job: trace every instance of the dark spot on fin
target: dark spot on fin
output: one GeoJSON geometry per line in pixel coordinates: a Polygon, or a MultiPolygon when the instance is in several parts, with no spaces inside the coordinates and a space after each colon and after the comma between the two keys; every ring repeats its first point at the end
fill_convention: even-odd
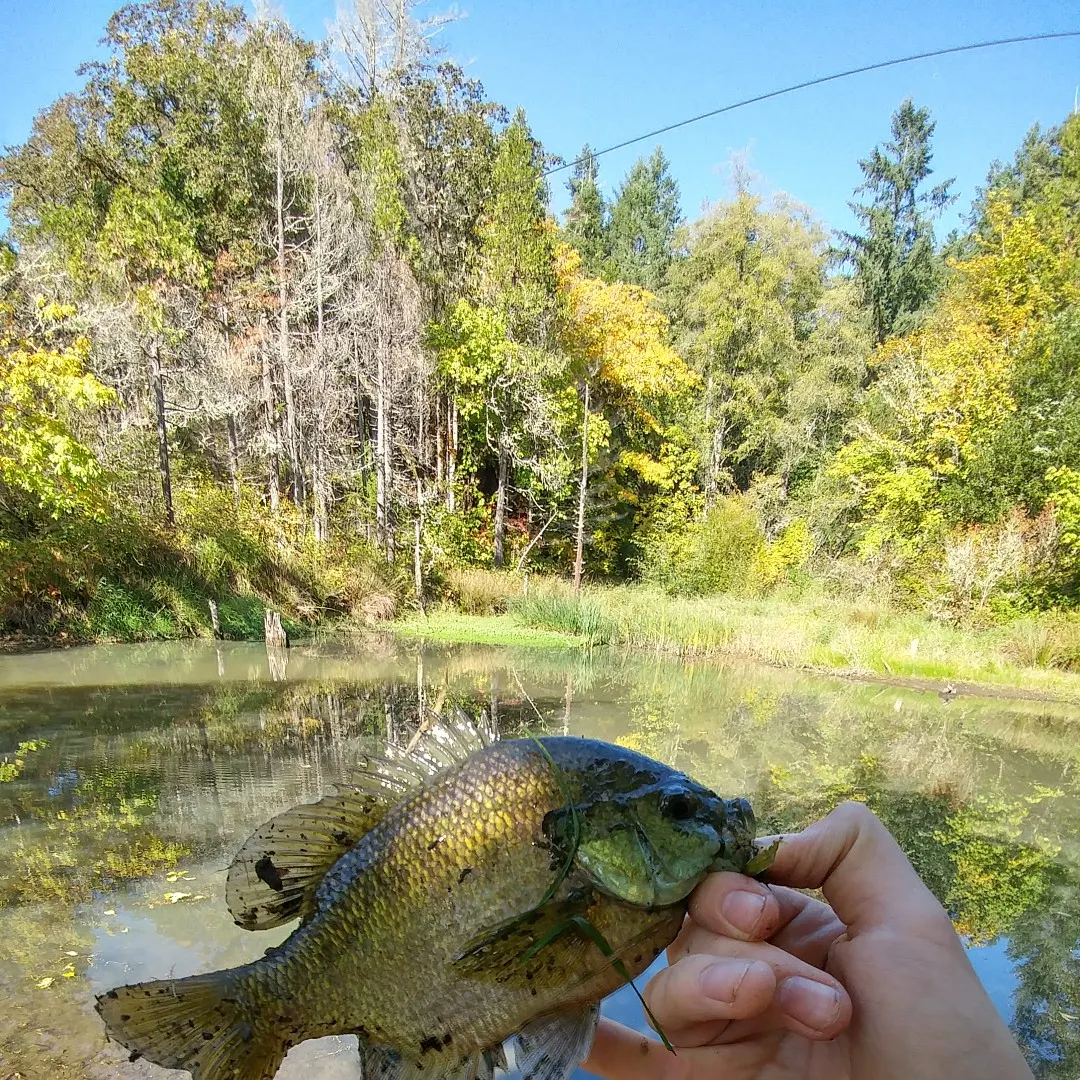
{"type": "Polygon", "coordinates": [[[258,878],[276,892],[280,893],[284,891],[283,876],[289,874],[287,869],[282,870],[276,866],[268,855],[264,855],[254,865],[255,872],[258,878]]]}
{"type": "Polygon", "coordinates": [[[110,1039],[125,1047],[132,1062],[141,1058],[169,1069],[183,1070],[199,1077],[274,1077],[285,1055],[281,1033],[256,1025],[256,1017],[248,1012],[243,987],[245,976],[242,968],[177,979],[171,979],[119,987],[96,998],[96,1007],[110,1039]]]}
{"type": "Polygon", "coordinates": [[[315,912],[317,891],[326,873],[384,816],[390,804],[354,787],[344,785],[315,803],[297,805],[265,823],[249,837],[229,868],[226,883],[226,902],[236,924],[247,930],[265,929],[285,924],[295,917],[308,918],[315,912]]]}

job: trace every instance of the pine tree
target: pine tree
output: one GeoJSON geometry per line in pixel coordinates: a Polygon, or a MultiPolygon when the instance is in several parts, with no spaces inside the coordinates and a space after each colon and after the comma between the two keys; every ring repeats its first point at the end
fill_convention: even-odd
{"type": "Polygon", "coordinates": [[[855,192],[870,194],[870,202],[849,204],[865,228],[862,233],[843,233],[846,258],[854,265],[856,281],[871,315],[874,338],[877,343],[913,327],[939,287],[941,263],[935,248],[933,220],[953,199],[949,191],[952,179],[925,191],[924,183],[932,173],[930,143],[935,127],[927,108],[918,108],[908,98],[892,117],[892,140],[859,163],[866,180],[855,192]]]}
{"type": "Polygon", "coordinates": [[[661,148],[657,148],[650,157],[639,159],[630,170],[612,207],[608,236],[608,256],[605,266],[605,278],[639,285],[657,293],[662,287],[671,261],[674,235],[681,218],[677,182],[670,176],[668,163],[661,148]]]}
{"type": "Polygon", "coordinates": [[[563,230],[563,239],[576,249],[581,256],[584,273],[595,277],[600,275],[606,253],[607,207],[598,183],[598,163],[592,150],[587,143],[583,148],[567,186],[571,195],[571,205],[566,211],[563,230]]]}

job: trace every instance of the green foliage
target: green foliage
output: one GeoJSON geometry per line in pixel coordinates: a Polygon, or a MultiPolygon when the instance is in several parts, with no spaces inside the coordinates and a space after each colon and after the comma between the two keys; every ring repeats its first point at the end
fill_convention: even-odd
{"type": "Polygon", "coordinates": [[[598,163],[590,147],[586,143],[581,152],[567,186],[571,196],[571,203],[565,213],[562,239],[576,249],[581,257],[583,271],[592,278],[601,276],[607,249],[607,206],[598,182],[598,163]]]}
{"type": "MultiPolygon", "coordinates": [[[[105,477],[92,450],[83,443],[75,430],[80,414],[89,413],[113,401],[115,395],[85,370],[90,342],[80,337],[67,347],[11,338],[5,327],[4,310],[0,304],[0,514],[22,517],[22,502],[53,518],[73,512],[99,516],[104,510],[101,488],[105,477]]],[[[45,327],[74,312],[42,302],[38,305],[45,327]]]]}
{"type": "Polygon", "coordinates": [[[0,762],[0,782],[12,782],[18,778],[26,764],[26,756],[48,746],[48,741],[34,739],[21,741],[18,745],[12,758],[4,757],[0,762]]]}
{"type": "Polygon", "coordinates": [[[751,569],[763,556],[766,549],[764,534],[753,511],[742,498],[732,496],[721,499],[700,521],[690,523],[687,527],[658,536],[643,558],[643,575],[646,581],[658,585],[672,596],[701,596],[745,590],[751,585],[751,569]]]}

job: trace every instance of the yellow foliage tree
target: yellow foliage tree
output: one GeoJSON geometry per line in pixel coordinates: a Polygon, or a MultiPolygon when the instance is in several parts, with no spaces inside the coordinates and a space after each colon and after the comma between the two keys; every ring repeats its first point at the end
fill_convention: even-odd
{"type": "Polygon", "coordinates": [[[837,454],[831,472],[847,481],[862,511],[864,529],[861,545],[864,555],[889,542],[918,546],[933,538],[947,522],[942,507],[942,488],[1017,409],[1013,394],[1016,369],[1040,324],[1080,300],[1074,245],[1063,230],[1061,216],[1047,218],[1031,209],[1015,215],[1004,199],[990,202],[987,214],[993,231],[973,257],[952,265],[953,276],[938,305],[922,327],[904,338],[892,339],[879,348],[873,365],[880,374],[874,392],[881,406],[874,420],[837,454]]]}
{"type": "MultiPolygon", "coordinates": [[[[79,336],[67,347],[58,348],[17,335],[11,310],[0,310],[0,499],[10,506],[12,494],[20,493],[31,498],[38,508],[54,518],[73,510],[98,515],[104,506],[100,484],[103,472],[92,451],[78,437],[72,427],[78,413],[100,407],[113,399],[113,392],[86,371],[90,342],[79,336]]],[[[73,309],[40,303],[37,311],[44,327],[73,314],[73,309]]]]}
{"type": "MultiPolygon", "coordinates": [[[[584,403],[582,442],[583,449],[578,518],[578,552],[575,578],[580,582],[586,493],[589,458],[602,447],[614,451],[606,479],[614,484],[617,501],[624,506],[642,508],[642,489],[670,494],[679,484],[692,478],[693,464],[686,470],[686,452],[673,441],[669,418],[673,404],[700,382],[697,376],[668,344],[668,323],[650,291],[623,282],[609,283],[584,275],[579,253],[565,244],[556,249],[556,274],[561,316],[561,344],[581,374],[584,403]],[[610,446],[613,431],[629,437],[623,445],[610,446]],[[592,439],[589,434],[591,405],[600,414],[592,419],[592,439]]],[[[617,535],[597,534],[593,540],[608,548],[604,561],[612,559],[620,541],[617,535]]]]}

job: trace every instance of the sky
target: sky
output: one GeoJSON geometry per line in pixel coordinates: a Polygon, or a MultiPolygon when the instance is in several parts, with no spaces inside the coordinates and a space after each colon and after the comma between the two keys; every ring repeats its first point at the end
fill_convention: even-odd
{"type": "MultiPolygon", "coordinates": [[[[742,98],[863,64],[952,45],[1035,33],[1080,29],[1080,0],[912,0],[902,5],[867,0],[457,0],[461,17],[440,32],[445,51],[483,83],[489,95],[512,109],[520,105],[547,151],[572,159],[586,141],[597,149],[742,98]]],[[[907,96],[930,110],[935,122],[934,181],[954,177],[957,200],[938,226],[939,236],[958,224],[994,158],[1008,160],[1031,124],[1054,125],[1073,109],[1080,95],[1080,38],[1015,45],[917,62],[786,95],[660,137],[680,187],[684,214],[693,219],[705,203],[729,196],[731,155],[745,155],[763,193],[782,191],[811,207],[829,228],[849,229],[855,224],[848,203],[861,178],[857,162],[888,137],[891,114],[907,96]]],[[[97,54],[101,32],[118,0],[0,0],[0,146],[24,141],[36,112],[62,93],[80,86],[75,68],[97,54]]],[[[290,22],[308,36],[323,37],[339,0],[278,0],[290,22]]],[[[601,158],[600,182],[612,194],[636,157],[654,148],[646,143],[601,158]]],[[[552,177],[553,205],[565,206],[565,175],[552,177]]],[[[435,0],[417,9],[435,14],[452,6],[435,0]]]]}

